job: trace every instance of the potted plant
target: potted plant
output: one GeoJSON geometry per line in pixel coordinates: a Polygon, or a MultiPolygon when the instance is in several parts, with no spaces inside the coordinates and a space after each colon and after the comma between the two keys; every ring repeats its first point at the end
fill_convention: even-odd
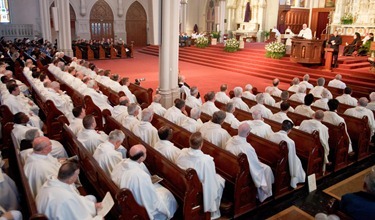
{"type": "Polygon", "coordinates": [[[213,31],[211,34],[211,43],[212,45],[216,45],[220,38],[220,31],[216,32],[218,31],[213,31]]]}
{"type": "Polygon", "coordinates": [[[227,40],[226,40],[225,44],[224,51],[230,52],[234,52],[239,50],[239,40],[238,42],[235,38],[231,38],[227,40]]]}
{"type": "Polygon", "coordinates": [[[345,13],[341,18],[341,23],[344,24],[352,24],[353,22],[353,15],[350,13],[345,13]]]}
{"type": "Polygon", "coordinates": [[[196,47],[200,48],[204,48],[208,46],[208,38],[207,38],[203,36],[197,38],[195,43],[196,45],[196,47]]]}
{"type": "Polygon", "coordinates": [[[267,39],[268,41],[268,39],[270,35],[270,31],[263,31],[262,34],[264,37],[265,42],[267,39]]]}
{"type": "Polygon", "coordinates": [[[286,50],[286,48],[284,44],[280,42],[271,42],[265,46],[266,52],[266,57],[276,59],[280,59],[285,56],[286,50]]]}

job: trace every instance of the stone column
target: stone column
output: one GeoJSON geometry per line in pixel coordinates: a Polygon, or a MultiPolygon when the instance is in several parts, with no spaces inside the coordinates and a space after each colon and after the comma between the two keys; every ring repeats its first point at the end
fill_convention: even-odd
{"type": "Polygon", "coordinates": [[[123,0],[118,0],[118,16],[121,17],[123,16],[124,12],[123,6],[124,8],[123,4],[123,0]]]}
{"type": "Polygon", "coordinates": [[[186,28],[187,14],[187,6],[188,0],[182,0],[180,1],[181,7],[181,32],[184,33],[186,32],[186,28]]]}
{"type": "Polygon", "coordinates": [[[86,14],[86,0],[81,0],[80,3],[80,14],[83,16],[87,15],[86,14]]]}
{"type": "Polygon", "coordinates": [[[232,8],[228,8],[228,12],[227,23],[227,29],[228,31],[232,30],[232,26],[231,28],[232,22],[232,18],[233,14],[232,10],[233,10],[232,8]]]}
{"type": "Polygon", "coordinates": [[[59,20],[58,42],[58,49],[63,52],[67,55],[69,56],[73,56],[73,51],[71,45],[71,35],[70,16],[69,1],[63,0],[56,0],[55,2],[57,7],[59,20]]]}
{"type": "Polygon", "coordinates": [[[161,18],[161,41],[159,53],[159,92],[162,97],[162,105],[167,108],[171,107],[175,98],[179,97],[178,80],[178,29],[179,23],[178,15],[179,1],[162,1],[161,4],[162,11],[161,18]]]}
{"type": "Polygon", "coordinates": [[[225,31],[225,27],[224,23],[225,17],[226,1],[224,0],[220,0],[219,5],[219,30],[221,34],[220,38],[220,42],[223,42],[223,36],[225,31]]]}
{"type": "Polygon", "coordinates": [[[333,17],[333,24],[340,24],[341,22],[341,18],[346,11],[347,9],[348,11],[349,6],[348,6],[342,2],[344,1],[342,0],[336,0],[335,7],[335,9],[333,17]]]}
{"type": "Polygon", "coordinates": [[[49,0],[39,0],[40,16],[41,24],[42,36],[44,40],[49,40],[47,41],[54,42],[52,41],[51,30],[50,17],[49,4],[49,0]]]}

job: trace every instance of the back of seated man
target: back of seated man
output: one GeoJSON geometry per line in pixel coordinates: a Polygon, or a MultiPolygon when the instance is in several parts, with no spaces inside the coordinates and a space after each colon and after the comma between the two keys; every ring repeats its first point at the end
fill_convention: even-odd
{"type": "Polygon", "coordinates": [[[296,107],[294,112],[298,114],[304,115],[311,118],[314,113],[314,110],[311,109],[311,104],[313,103],[314,99],[313,95],[311,94],[307,94],[304,99],[304,104],[300,105],[296,107]]]}
{"type": "Polygon", "coordinates": [[[201,112],[200,108],[192,108],[190,112],[190,117],[186,117],[185,121],[183,123],[182,121],[181,127],[182,127],[189,131],[193,133],[199,131],[203,123],[200,118],[201,112]]]}
{"type": "Polygon", "coordinates": [[[255,100],[255,96],[252,91],[253,87],[251,84],[246,84],[245,89],[244,87],[244,92],[242,94],[243,97],[251,100],[255,100]]]}
{"type": "Polygon", "coordinates": [[[187,113],[185,109],[185,101],[182,99],[177,98],[174,102],[174,106],[170,107],[166,112],[164,115],[164,118],[178,125],[181,125],[184,120],[186,119],[187,115],[187,113]]]}
{"type": "Polygon", "coordinates": [[[186,98],[186,105],[190,107],[191,108],[198,107],[202,106],[202,100],[199,98],[197,98],[199,93],[199,91],[197,87],[196,86],[192,86],[190,90],[190,96],[186,98]]]}
{"type": "MultiPolygon", "coordinates": [[[[321,77],[317,79],[317,85],[313,88],[311,89],[309,93],[312,94],[313,94],[314,97],[321,98],[322,93],[324,88],[325,82],[325,78],[321,77]]],[[[333,97],[330,91],[329,93],[329,99],[332,99],[333,97]]]]}
{"type": "Polygon", "coordinates": [[[97,131],[95,130],[96,126],[97,126],[95,117],[92,115],[87,115],[82,119],[84,129],[80,131],[77,135],[77,138],[88,151],[92,154],[94,153],[98,145],[108,140],[108,135],[106,134],[102,131],[97,131]]]}
{"type": "Polygon", "coordinates": [[[371,136],[373,136],[375,131],[375,124],[374,115],[372,111],[366,108],[366,107],[368,103],[368,99],[365,97],[361,97],[358,101],[358,103],[356,107],[348,109],[344,112],[344,114],[359,118],[362,118],[363,116],[367,116],[368,120],[368,123],[371,130],[371,136]]]}
{"type": "Polygon", "coordinates": [[[270,126],[264,122],[263,117],[261,111],[257,110],[256,109],[253,113],[252,111],[252,116],[253,120],[250,120],[246,121],[249,125],[251,129],[251,133],[252,133],[260,137],[267,139],[273,134],[273,132],[270,126]]]}
{"type": "Polygon", "coordinates": [[[294,77],[291,83],[291,85],[288,89],[288,91],[292,92],[296,92],[294,93],[298,92],[299,85],[300,81],[299,78],[295,77],[295,79],[294,77]]]}
{"type": "Polygon", "coordinates": [[[355,219],[367,219],[372,218],[375,214],[375,167],[372,167],[369,173],[364,177],[363,191],[353,193],[349,193],[342,196],[340,205],[342,210],[351,217],[355,219]]]}
{"type": "Polygon", "coordinates": [[[375,92],[371,92],[369,96],[370,100],[371,101],[367,104],[366,108],[367,108],[373,111],[375,110],[375,92]]]}
{"type": "Polygon", "coordinates": [[[250,109],[250,113],[252,113],[257,110],[261,112],[262,116],[262,117],[266,118],[270,118],[273,114],[271,110],[264,106],[265,101],[265,97],[264,93],[258,93],[256,96],[256,98],[257,104],[251,107],[250,109]]]}
{"type": "Polygon", "coordinates": [[[241,99],[243,90],[242,89],[241,87],[235,87],[233,91],[234,92],[234,96],[231,100],[231,101],[235,107],[235,108],[240,109],[245,111],[249,111],[250,110],[247,104],[241,99]]]}
{"type": "Polygon", "coordinates": [[[217,108],[214,103],[216,99],[215,93],[212,90],[205,95],[205,98],[206,100],[201,107],[201,111],[211,116],[215,113],[214,112],[221,110],[217,108]]]}
{"type": "MultiPolygon", "coordinates": [[[[283,91],[282,92],[280,98],[282,99],[279,102],[275,103],[274,107],[280,108],[281,103],[285,101],[288,101],[289,97],[289,92],[285,90],[283,91]]],[[[294,112],[294,108],[290,106],[288,110],[288,111],[293,112],[294,112]]]]}
{"type": "Polygon", "coordinates": [[[227,90],[228,89],[227,84],[222,84],[220,87],[220,91],[216,93],[215,98],[216,100],[225,104],[230,101],[230,97],[226,94],[227,90]]]}
{"type": "Polygon", "coordinates": [[[150,219],[171,219],[177,209],[178,205],[174,197],[170,191],[157,183],[153,184],[151,180],[151,175],[144,163],[146,159],[146,148],[142,145],[138,144],[131,147],[129,151],[129,158],[121,161],[120,163],[115,166],[111,174],[111,177],[115,184],[120,188],[128,188],[132,193],[137,203],[144,207],[146,209],[150,219]]]}
{"type": "Polygon", "coordinates": [[[156,128],[151,124],[153,117],[154,112],[150,109],[146,108],[142,110],[142,119],[139,123],[134,125],[132,131],[133,133],[145,142],[151,146],[154,147],[157,141],[159,141],[158,133],[156,128]]]}
{"type": "Polygon", "coordinates": [[[309,74],[305,74],[303,77],[303,81],[300,82],[299,85],[305,85],[307,89],[312,89],[314,86],[310,83],[309,82],[310,77],[309,74]]]}
{"type": "Polygon", "coordinates": [[[334,79],[329,82],[328,85],[329,87],[340,88],[338,89],[343,89],[347,86],[346,85],[342,80],[342,76],[339,74],[337,74],[334,79]]]}
{"type": "Polygon", "coordinates": [[[343,95],[336,97],[336,98],[340,103],[353,106],[356,106],[358,101],[357,100],[357,99],[351,96],[352,92],[352,89],[349,87],[345,87],[344,92],[343,90],[343,95]]]}
{"type": "Polygon", "coordinates": [[[306,89],[305,85],[299,85],[298,91],[289,98],[291,100],[302,103],[304,102],[304,98],[306,95],[306,89]]]}
{"type": "Polygon", "coordinates": [[[280,109],[281,111],[274,114],[270,117],[270,120],[276,121],[280,123],[281,123],[286,120],[293,122],[287,115],[287,113],[290,107],[290,104],[286,101],[285,101],[280,104],[280,109]]]}
{"type": "Polygon", "coordinates": [[[327,89],[323,89],[322,96],[323,97],[315,101],[312,105],[313,106],[318,107],[323,109],[328,110],[329,92],[329,90],[327,89]]]}
{"type": "Polygon", "coordinates": [[[200,130],[201,133],[203,138],[208,141],[221,148],[224,148],[226,143],[230,137],[229,133],[224,129],[221,126],[224,121],[226,116],[225,112],[220,110],[214,113],[211,120],[203,124],[200,130]]]}
{"type": "Polygon", "coordinates": [[[226,105],[225,112],[226,110],[226,116],[224,122],[225,122],[231,125],[232,128],[237,129],[240,124],[240,121],[235,117],[233,113],[235,112],[235,107],[233,103],[234,102],[228,102],[226,105]]]}
{"type": "Polygon", "coordinates": [[[152,109],[155,114],[162,116],[165,114],[166,110],[161,104],[161,100],[162,96],[159,94],[155,94],[153,98],[153,102],[147,107],[150,109],[152,109]]]}
{"type": "Polygon", "coordinates": [[[200,132],[196,132],[191,135],[189,139],[189,148],[182,149],[180,154],[176,161],[176,164],[183,169],[194,168],[197,172],[197,174],[203,186],[203,192],[204,212],[211,212],[211,219],[218,219],[221,215],[219,209],[223,191],[225,184],[225,180],[221,176],[216,173],[215,166],[213,159],[210,155],[205,154],[201,151],[203,144],[203,138],[200,132]]]}
{"type": "Polygon", "coordinates": [[[180,149],[175,146],[174,145],[170,140],[173,138],[173,129],[172,129],[168,126],[162,126],[158,131],[159,141],[155,144],[154,148],[158,151],[168,159],[174,163],[175,163],[181,151],[180,149]]]}
{"type": "Polygon", "coordinates": [[[275,78],[272,82],[273,85],[272,86],[268,86],[265,88],[265,92],[269,93],[271,95],[275,96],[280,97],[280,96],[282,92],[278,87],[280,82],[281,81],[277,78],[275,78]]]}
{"type": "Polygon", "coordinates": [[[50,219],[95,219],[104,218],[101,216],[96,216],[98,209],[102,208],[102,203],[96,203],[96,199],[93,195],[83,196],[79,195],[77,190],[74,185],[78,178],[80,171],[78,163],[75,161],[68,161],[61,166],[55,176],[51,176],[41,188],[36,198],[36,203],[38,211],[46,215],[50,219]]]}

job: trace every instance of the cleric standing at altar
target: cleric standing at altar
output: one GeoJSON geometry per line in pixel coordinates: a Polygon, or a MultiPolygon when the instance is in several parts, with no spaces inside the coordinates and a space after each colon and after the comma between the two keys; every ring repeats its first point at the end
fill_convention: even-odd
{"type": "Polygon", "coordinates": [[[342,39],[341,36],[338,35],[338,31],[334,31],[333,36],[331,36],[328,42],[329,45],[330,43],[330,47],[334,49],[333,54],[333,67],[337,69],[338,63],[337,63],[339,51],[339,47],[342,43],[342,39]]]}
{"type": "Polygon", "coordinates": [[[299,32],[298,36],[300,37],[304,37],[306,39],[311,40],[312,38],[312,33],[311,29],[307,27],[307,24],[303,24],[303,29],[299,32]]]}

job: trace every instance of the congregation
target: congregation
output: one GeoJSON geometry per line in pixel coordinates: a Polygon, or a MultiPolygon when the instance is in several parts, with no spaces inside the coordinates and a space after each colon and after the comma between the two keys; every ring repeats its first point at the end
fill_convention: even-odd
{"type": "MultiPolygon", "coordinates": [[[[160,104],[161,97],[158,93],[153,96],[153,101],[144,106],[140,100],[130,89],[129,78],[120,78],[109,70],[103,70],[86,61],[73,58],[69,59],[60,52],[51,55],[51,62],[42,69],[35,66],[32,59],[25,59],[22,66],[14,66],[14,71],[19,68],[23,77],[20,81],[13,79],[13,72],[8,70],[6,63],[0,63],[1,85],[1,103],[8,107],[13,117],[13,126],[11,134],[15,147],[20,146],[23,162],[23,169],[37,207],[38,212],[52,219],[60,217],[64,219],[101,219],[97,212],[102,206],[93,195],[80,195],[78,191],[79,185],[78,177],[83,170],[81,162],[66,160],[70,152],[61,143],[51,138],[47,122],[37,115],[45,109],[29,98],[28,86],[45,101],[50,100],[58,111],[65,117],[70,130],[76,137],[78,141],[97,162],[107,178],[111,179],[118,188],[126,188],[130,190],[136,202],[145,209],[150,219],[169,219],[178,214],[178,209],[185,206],[171,188],[163,184],[152,182],[152,174],[148,154],[154,155],[152,148],[159,152],[158,156],[165,158],[182,170],[194,169],[198,178],[202,185],[203,212],[208,213],[212,219],[217,219],[224,214],[228,214],[222,206],[226,199],[235,204],[239,198],[232,198],[224,193],[230,191],[229,187],[237,186],[222,170],[217,160],[220,153],[231,158],[238,158],[244,155],[247,160],[247,172],[254,186],[255,195],[253,199],[261,203],[279,195],[278,186],[279,177],[272,164],[265,162],[262,158],[266,157],[256,145],[254,141],[262,141],[277,144],[283,143],[287,150],[288,190],[293,191],[305,183],[306,176],[312,174],[308,167],[313,166],[299,153],[296,133],[309,136],[317,131],[322,152],[322,162],[316,174],[322,176],[335,170],[339,160],[334,153],[330,133],[335,126],[343,125],[345,133],[341,135],[349,140],[343,148],[350,157],[360,159],[363,153],[361,147],[351,134],[349,120],[360,120],[365,116],[370,139],[374,137],[375,127],[374,115],[375,105],[375,92],[369,94],[370,101],[365,97],[352,97],[352,90],[343,81],[342,76],[338,75],[326,85],[325,78],[319,78],[314,87],[309,81],[309,75],[305,74],[301,83],[297,77],[293,79],[289,88],[284,91],[278,88],[281,80],[274,79],[264,92],[255,92],[251,84],[228,91],[227,85],[221,85],[218,92],[211,91],[204,95],[204,103],[199,95],[199,88],[186,84],[184,75],[179,76],[181,98],[176,99],[172,107],[166,109],[160,104]],[[110,120],[103,120],[104,115],[94,115],[86,102],[87,98],[102,112],[106,112],[128,132],[139,138],[143,142],[130,146],[124,144],[129,135],[121,129],[114,129],[109,132],[103,130],[103,124],[110,120]],[[188,132],[189,138],[181,150],[173,134],[181,131],[188,132]],[[114,104],[102,89],[104,85],[118,94],[122,94],[114,104]],[[75,104],[74,97],[70,95],[67,88],[85,98],[85,106],[75,104]],[[216,153],[208,154],[205,148],[208,142],[216,147],[216,153]],[[172,125],[158,126],[154,120],[165,120],[172,125]],[[333,88],[341,89],[342,94],[337,94],[333,88]],[[246,114],[246,120],[241,115],[246,114]]],[[[17,191],[13,181],[2,171],[5,181],[4,188],[13,194],[0,197],[1,207],[16,219],[20,219],[18,199],[17,191]],[[4,205],[3,201],[8,201],[12,205],[4,205]]],[[[252,209],[242,211],[234,210],[232,215],[240,215],[252,209]]],[[[18,58],[12,61],[20,63],[18,58]]]]}

